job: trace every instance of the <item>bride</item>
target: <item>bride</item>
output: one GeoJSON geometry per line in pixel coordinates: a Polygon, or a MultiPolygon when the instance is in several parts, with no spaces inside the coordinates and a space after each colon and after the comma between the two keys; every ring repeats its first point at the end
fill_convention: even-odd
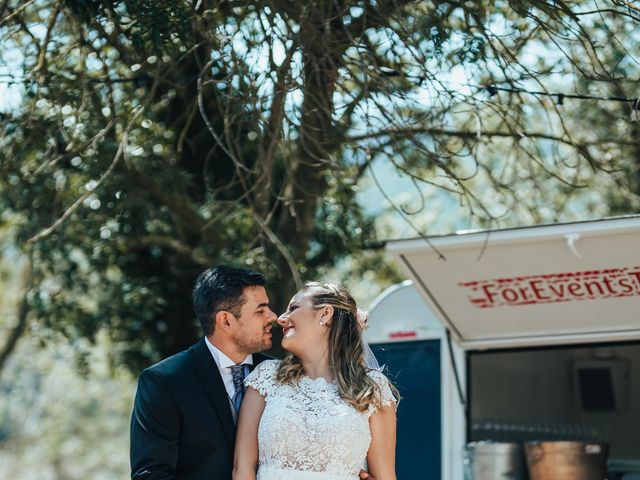
{"type": "Polygon", "coordinates": [[[283,329],[282,347],[290,353],[282,360],[263,361],[245,380],[246,390],[238,423],[233,474],[235,480],[357,480],[366,458],[370,475],[377,480],[395,480],[395,455],[397,390],[378,369],[370,369],[365,365],[362,332],[366,319],[357,309],[354,299],[344,288],[331,284],[311,282],[292,298],[287,310],[278,320],[283,329]]]}

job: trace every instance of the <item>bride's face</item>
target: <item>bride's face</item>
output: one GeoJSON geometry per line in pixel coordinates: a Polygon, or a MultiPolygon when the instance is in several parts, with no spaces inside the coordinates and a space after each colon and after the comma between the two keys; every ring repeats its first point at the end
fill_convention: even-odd
{"type": "Polygon", "coordinates": [[[283,331],[282,347],[286,350],[293,353],[298,356],[307,352],[313,351],[318,348],[323,348],[328,331],[329,313],[327,307],[323,308],[314,308],[311,292],[303,290],[295,295],[291,300],[288,306],[287,311],[278,318],[278,323],[282,327],[283,331]]]}

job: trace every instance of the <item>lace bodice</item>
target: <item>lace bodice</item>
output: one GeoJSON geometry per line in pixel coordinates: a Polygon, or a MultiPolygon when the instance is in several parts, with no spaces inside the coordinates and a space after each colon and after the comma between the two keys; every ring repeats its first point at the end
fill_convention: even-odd
{"type": "MultiPolygon", "coordinates": [[[[270,360],[262,363],[245,379],[245,384],[256,389],[266,399],[266,405],[260,421],[258,434],[259,450],[258,480],[356,480],[366,457],[370,442],[369,418],[376,410],[372,404],[367,411],[362,413],[340,398],[336,385],[321,378],[313,379],[303,376],[296,385],[279,384],[275,379],[279,360],[270,360]]],[[[384,406],[395,404],[395,400],[385,376],[376,370],[368,373],[380,386],[381,399],[384,406]]]]}

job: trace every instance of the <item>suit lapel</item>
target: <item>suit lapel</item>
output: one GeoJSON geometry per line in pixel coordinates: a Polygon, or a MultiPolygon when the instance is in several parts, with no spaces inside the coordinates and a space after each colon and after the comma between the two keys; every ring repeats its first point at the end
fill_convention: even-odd
{"type": "Polygon", "coordinates": [[[233,421],[229,399],[221,376],[216,364],[210,352],[207,347],[203,338],[197,344],[192,347],[195,374],[214,406],[227,441],[229,445],[230,451],[233,451],[235,443],[235,428],[233,421]]]}

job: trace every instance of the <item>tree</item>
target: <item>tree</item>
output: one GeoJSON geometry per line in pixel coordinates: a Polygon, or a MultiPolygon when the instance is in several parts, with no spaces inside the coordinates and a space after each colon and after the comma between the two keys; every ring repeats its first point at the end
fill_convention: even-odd
{"type": "MultiPolygon", "coordinates": [[[[136,369],[191,343],[199,333],[188,299],[193,280],[202,268],[218,262],[241,263],[266,272],[275,282],[271,294],[278,308],[300,283],[356,251],[384,278],[395,274],[380,264],[378,254],[361,248],[375,237],[374,218],[364,216],[356,198],[359,182],[374,163],[388,162],[421,189],[434,186],[452,191],[481,221],[490,222],[503,215],[493,204],[535,212],[546,199],[521,195],[549,178],[571,195],[584,182],[606,172],[637,168],[637,163],[599,156],[610,148],[637,149],[638,136],[595,137],[582,116],[569,118],[544,96],[532,107],[522,90],[573,80],[579,93],[587,79],[625,94],[634,83],[607,64],[611,56],[630,57],[626,40],[638,35],[624,26],[638,21],[635,7],[618,2],[602,9],[595,3],[542,0],[466,2],[352,1],[268,2],[60,0],[1,1],[0,30],[4,47],[5,76],[22,88],[22,105],[3,114],[2,209],[17,216],[17,239],[33,260],[34,285],[28,298],[33,321],[72,337],[91,337],[106,329],[114,341],[114,359],[136,369]],[[617,45],[609,49],[592,36],[613,27],[617,45]],[[498,91],[500,100],[485,94],[498,91]]],[[[414,226],[411,213],[405,206],[394,206],[414,226]]],[[[634,208],[628,196],[620,210],[634,208]]]]}

